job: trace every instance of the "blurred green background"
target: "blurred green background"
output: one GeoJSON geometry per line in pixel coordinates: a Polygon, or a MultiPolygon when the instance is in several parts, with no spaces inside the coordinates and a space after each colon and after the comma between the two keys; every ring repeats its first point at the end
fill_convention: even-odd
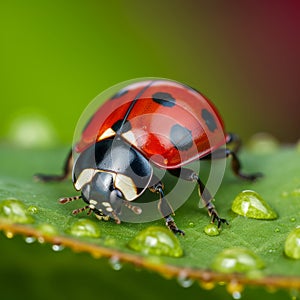
{"type": "MultiPolygon", "coordinates": [[[[118,82],[138,77],[152,76],[169,78],[189,84],[206,94],[218,107],[225,120],[228,130],[237,132],[246,140],[254,133],[264,131],[271,133],[282,142],[295,142],[299,139],[300,51],[300,1],[183,1],[173,0],[157,1],[69,1],[1,0],[0,5],[0,93],[1,104],[0,140],[18,143],[23,146],[44,146],[71,145],[75,124],[86,105],[100,92],[118,82]]],[[[1,274],[4,278],[1,289],[7,292],[5,300],[21,296],[37,299],[74,297],[117,297],[139,299],[143,290],[149,298],[160,299],[175,295],[174,299],[185,297],[230,298],[221,287],[207,294],[195,285],[187,291],[178,286],[175,281],[161,281],[159,276],[143,271],[139,273],[132,269],[117,274],[102,262],[95,261],[89,257],[66,252],[55,255],[49,255],[50,250],[36,245],[24,246],[24,242],[17,240],[11,241],[1,238],[1,274]],[[122,283],[123,277],[132,278],[132,285],[122,283]],[[48,267],[42,267],[46,259],[48,267]],[[18,290],[19,282],[23,282],[18,290]]]]}
{"type": "Polygon", "coordinates": [[[153,76],[164,77],[184,82],[200,90],[215,102],[225,120],[228,130],[238,132],[245,140],[254,133],[261,131],[270,132],[283,142],[294,142],[299,138],[300,50],[300,1],[157,1],[66,1],[2,0],[0,6],[0,80],[1,118],[0,135],[8,139],[23,140],[18,135],[26,135],[26,130],[17,132],[25,118],[42,122],[47,128],[48,140],[42,129],[36,132],[37,138],[50,144],[70,144],[77,120],[88,103],[103,90],[119,82],[138,77],[153,76]]]}

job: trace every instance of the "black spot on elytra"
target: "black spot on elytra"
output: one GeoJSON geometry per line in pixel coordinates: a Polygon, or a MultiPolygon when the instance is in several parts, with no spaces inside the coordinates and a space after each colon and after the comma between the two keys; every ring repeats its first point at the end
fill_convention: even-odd
{"type": "Polygon", "coordinates": [[[110,98],[112,100],[117,99],[128,93],[128,90],[124,89],[123,89],[119,91],[114,95],[110,98]]]}
{"type": "Polygon", "coordinates": [[[158,92],[152,95],[152,100],[157,103],[166,107],[172,107],[174,106],[176,101],[172,96],[171,94],[163,92],[158,92]]]}
{"type": "Polygon", "coordinates": [[[190,130],[178,124],[174,125],[173,125],[170,132],[170,139],[175,148],[176,148],[181,151],[187,150],[191,148],[193,144],[193,139],[192,134],[190,130]]]}
{"type": "MultiPolygon", "coordinates": [[[[118,132],[121,128],[121,126],[123,122],[123,120],[119,120],[113,124],[111,128],[116,132],[118,132]]],[[[122,128],[122,131],[123,133],[128,131],[131,130],[132,127],[129,121],[127,120],[124,124],[122,128]]]]}
{"type": "Polygon", "coordinates": [[[202,109],[202,117],[204,120],[208,128],[211,132],[214,132],[215,129],[217,129],[217,125],[214,117],[207,109],[202,109]]]}

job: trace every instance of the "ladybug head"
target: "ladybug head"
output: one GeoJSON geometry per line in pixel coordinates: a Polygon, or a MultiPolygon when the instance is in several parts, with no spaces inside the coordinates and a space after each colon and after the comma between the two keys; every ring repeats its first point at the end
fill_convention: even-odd
{"type": "Polygon", "coordinates": [[[139,197],[147,188],[152,178],[153,170],[148,160],[138,151],[125,141],[119,138],[109,138],[100,141],[91,146],[80,154],[75,162],[73,170],[73,183],[77,191],[81,191],[83,200],[89,205],[92,210],[101,212],[104,214],[119,211],[121,206],[124,201],[128,205],[128,201],[132,201],[139,197]]]}
{"type": "Polygon", "coordinates": [[[96,214],[98,213],[108,215],[112,213],[113,211],[117,213],[120,212],[123,203],[137,197],[137,189],[132,180],[128,177],[124,175],[102,170],[94,169],[84,169],[74,184],[76,189],[81,191],[82,198],[96,214]]]}

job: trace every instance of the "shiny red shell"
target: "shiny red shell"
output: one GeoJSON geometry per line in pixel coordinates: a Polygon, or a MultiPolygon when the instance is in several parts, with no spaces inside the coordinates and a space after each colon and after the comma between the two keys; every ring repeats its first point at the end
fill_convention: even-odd
{"type": "Polygon", "coordinates": [[[99,107],[86,126],[82,134],[81,139],[75,147],[76,152],[82,152],[91,145],[106,138],[119,134],[129,143],[137,149],[148,159],[158,167],[168,169],[177,168],[207,155],[226,143],[226,138],[224,134],[224,124],[220,115],[214,105],[204,96],[194,89],[180,83],[168,80],[146,80],[131,84],[122,89],[99,107]]]}

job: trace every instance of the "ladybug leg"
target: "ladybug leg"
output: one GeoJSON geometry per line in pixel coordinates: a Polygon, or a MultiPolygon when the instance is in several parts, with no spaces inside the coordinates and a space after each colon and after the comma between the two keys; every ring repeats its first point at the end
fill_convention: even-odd
{"type": "Polygon", "coordinates": [[[203,160],[207,160],[212,159],[212,157],[215,159],[219,159],[226,158],[230,156],[231,158],[231,168],[235,175],[242,179],[246,180],[253,181],[260,177],[262,177],[262,174],[260,173],[249,174],[245,174],[241,171],[242,167],[241,163],[237,155],[237,153],[239,150],[241,146],[241,141],[237,135],[233,134],[228,134],[226,139],[226,143],[227,145],[233,143],[235,144],[233,148],[234,149],[224,148],[220,148],[214,151],[213,154],[210,154],[200,159],[203,160]]]}
{"type": "Polygon", "coordinates": [[[62,181],[68,178],[72,171],[73,162],[72,155],[72,148],[69,152],[64,164],[63,171],[61,175],[54,175],[38,174],[34,175],[34,179],[38,181],[47,182],[58,181],[62,181]]]}
{"type": "Polygon", "coordinates": [[[150,187],[149,186],[149,191],[158,193],[160,196],[160,200],[158,204],[158,208],[162,215],[165,219],[166,223],[166,226],[175,234],[185,235],[184,231],[178,228],[172,216],[170,215],[174,214],[174,212],[172,208],[166,199],[164,194],[162,182],[158,181],[157,183],[150,187]]]}
{"type": "Polygon", "coordinates": [[[199,190],[199,194],[201,195],[201,198],[205,207],[207,208],[209,216],[211,216],[211,220],[213,224],[216,220],[217,222],[218,228],[220,228],[222,223],[229,224],[226,219],[219,217],[219,216],[215,207],[212,203],[213,198],[203,182],[202,182],[197,174],[192,170],[185,168],[177,168],[179,169],[174,169],[168,170],[170,174],[187,181],[197,182],[199,190]]]}

